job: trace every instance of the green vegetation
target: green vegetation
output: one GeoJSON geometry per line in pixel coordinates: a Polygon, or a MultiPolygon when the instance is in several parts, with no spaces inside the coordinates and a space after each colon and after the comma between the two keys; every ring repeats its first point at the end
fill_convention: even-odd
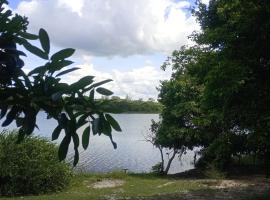
{"type": "MultiPolygon", "coordinates": [[[[132,197],[144,197],[158,195],[172,194],[202,189],[203,187],[202,182],[198,181],[181,180],[177,180],[170,178],[159,177],[154,175],[148,174],[126,174],[118,172],[107,174],[92,174],[76,175],[72,180],[70,187],[65,191],[58,193],[46,195],[24,197],[24,199],[35,200],[50,199],[63,200],[70,199],[74,200],[78,199],[83,200],[89,199],[93,200],[102,199],[108,199],[111,197],[117,198],[132,197]],[[123,180],[123,185],[117,187],[109,188],[93,188],[93,184],[101,182],[103,180],[123,180]]],[[[6,198],[0,198],[2,200],[6,200],[6,198]]]]}
{"type": "Polygon", "coordinates": [[[103,104],[104,104],[103,108],[106,112],[113,113],[161,113],[162,109],[162,105],[160,103],[149,100],[148,101],[138,100],[121,99],[117,97],[113,97],[110,99],[102,99],[99,101],[103,104]]]}
{"type": "MultiPolygon", "coordinates": [[[[269,190],[268,188],[269,180],[258,178],[257,176],[255,181],[250,176],[248,180],[228,180],[202,179],[198,179],[194,180],[169,176],[159,176],[152,174],[126,174],[117,172],[106,174],[81,174],[73,176],[70,186],[66,190],[56,193],[37,196],[28,196],[13,198],[15,200],[19,199],[34,200],[64,200],[68,199],[77,200],[82,200],[121,199],[135,199],[164,200],[189,200],[198,199],[205,200],[217,198],[226,200],[227,199],[243,200],[250,199],[255,200],[264,199],[264,200],[269,198],[269,190]],[[96,185],[101,185],[108,180],[112,182],[115,181],[121,181],[121,184],[115,187],[109,187],[99,188],[93,187],[96,185]],[[225,187],[225,189],[215,189],[220,186],[225,187]],[[250,185],[243,187],[240,185],[250,185]],[[231,183],[233,187],[230,186],[231,183]]],[[[10,198],[0,198],[2,200],[10,200],[10,198]]]]}
{"type": "Polygon", "coordinates": [[[198,7],[193,12],[201,26],[201,32],[194,33],[191,38],[196,44],[191,47],[183,47],[179,50],[174,51],[161,68],[172,68],[173,72],[170,81],[163,81],[159,90],[159,102],[163,104],[164,108],[161,114],[162,123],[153,123],[153,126],[158,126],[153,131],[153,143],[158,147],[169,148],[177,152],[183,149],[192,149],[196,147],[201,147],[201,158],[198,165],[205,166],[212,164],[218,169],[226,171],[232,164],[235,157],[241,158],[247,156],[253,156],[263,161],[266,173],[270,173],[270,109],[269,105],[270,97],[270,48],[269,44],[270,38],[270,5],[268,0],[239,0],[235,1],[221,0],[211,0],[207,6],[199,2],[198,7]]]}
{"type": "Polygon", "coordinates": [[[71,169],[69,165],[63,162],[59,162],[57,155],[57,146],[44,139],[37,137],[26,137],[25,140],[20,143],[16,143],[16,139],[18,136],[18,132],[8,132],[4,131],[0,133],[0,196],[11,196],[35,194],[41,194],[59,191],[68,186],[72,175],[71,169]]]}
{"type": "Polygon", "coordinates": [[[88,148],[90,131],[91,129],[94,135],[103,134],[110,138],[115,149],[116,145],[112,138],[112,130],[121,131],[121,129],[113,117],[108,114],[104,114],[96,101],[94,96],[96,92],[102,95],[109,96],[114,93],[100,86],[113,80],[106,80],[96,83],[94,81],[94,76],[85,76],[73,84],[69,84],[61,82],[61,77],[80,68],[69,68],[73,62],[67,59],[76,51],[71,48],[64,49],[54,53],[50,53],[50,40],[48,34],[44,29],[40,29],[38,35],[28,33],[27,30],[28,23],[27,18],[12,13],[12,11],[4,9],[4,5],[8,3],[6,0],[0,0],[0,56],[1,60],[0,65],[0,119],[4,119],[2,126],[5,127],[9,125],[14,121],[19,129],[18,140],[21,141],[27,136],[31,134],[36,126],[36,122],[37,114],[41,111],[47,112],[47,118],[53,118],[59,123],[52,134],[52,140],[57,139],[62,131],[65,135],[59,147],[58,156],[61,161],[65,159],[67,154],[70,142],[73,141],[75,154],[73,164],[76,165],[79,159],[79,153],[78,148],[80,141],[77,132],[79,128],[87,124],[83,133],[82,142],[84,148],[88,148]],[[26,55],[24,52],[17,49],[18,45],[39,58],[44,60],[45,64],[35,68],[27,74],[23,71],[24,63],[21,57],[26,55]],[[34,46],[30,41],[40,42],[40,46],[34,46]]]}

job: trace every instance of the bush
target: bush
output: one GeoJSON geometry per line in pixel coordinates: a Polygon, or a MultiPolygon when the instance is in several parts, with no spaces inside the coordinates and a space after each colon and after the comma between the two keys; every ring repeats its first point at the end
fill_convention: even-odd
{"type": "Polygon", "coordinates": [[[155,173],[159,174],[163,172],[162,169],[162,162],[159,162],[153,166],[152,167],[152,172],[155,173]]]}
{"type": "Polygon", "coordinates": [[[217,168],[216,167],[216,166],[212,164],[208,164],[208,165],[204,171],[204,173],[205,177],[213,179],[225,179],[226,175],[227,174],[221,171],[217,168]]]}
{"type": "Polygon", "coordinates": [[[57,146],[44,139],[32,136],[26,138],[24,141],[18,144],[16,143],[17,137],[17,132],[13,131],[12,132],[2,131],[0,134],[0,195],[5,196],[25,195],[34,194],[40,194],[62,190],[69,182],[72,174],[69,166],[65,163],[58,161],[57,152],[57,146]]]}

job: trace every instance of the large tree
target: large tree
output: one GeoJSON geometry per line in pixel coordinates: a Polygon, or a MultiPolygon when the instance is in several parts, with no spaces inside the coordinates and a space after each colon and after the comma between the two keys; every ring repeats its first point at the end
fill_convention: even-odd
{"type": "Polygon", "coordinates": [[[71,68],[70,66],[73,62],[67,59],[73,54],[75,50],[71,48],[64,49],[52,54],[50,50],[50,42],[48,34],[44,29],[40,29],[38,35],[27,33],[28,22],[26,18],[14,13],[3,7],[8,1],[0,0],[0,98],[0,106],[1,114],[0,119],[4,119],[2,125],[4,127],[9,126],[14,120],[19,130],[19,141],[33,132],[35,127],[38,127],[36,120],[37,114],[41,111],[47,112],[47,118],[53,118],[59,123],[52,134],[52,140],[57,139],[63,129],[64,136],[59,148],[59,156],[60,160],[65,159],[70,142],[73,141],[75,154],[74,159],[74,165],[76,165],[79,159],[79,155],[78,148],[80,144],[80,139],[77,131],[80,127],[85,126],[82,136],[82,145],[85,150],[89,145],[90,129],[95,134],[106,134],[110,139],[116,149],[116,144],[112,139],[112,128],[118,131],[122,131],[118,124],[111,115],[105,114],[102,105],[96,101],[94,96],[96,91],[102,95],[111,95],[112,92],[100,86],[113,80],[106,80],[96,83],[94,81],[94,76],[87,76],[82,78],[76,82],[71,84],[61,82],[61,76],[79,69],[75,67],[71,68]],[[44,60],[45,64],[35,68],[27,74],[23,71],[24,63],[21,57],[27,54],[22,51],[27,51],[35,55],[44,60]],[[41,44],[37,46],[30,43],[33,39],[41,44]],[[25,50],[21,51],[16,47],[19,45],[25,50]]]}
{"type": "Polygon", "coordinates": [[[163,114],[160,135],[168,138],[172,133],[169,128],[178,126],[177,130],[182,132],[175,134],[172,148],[175,144],[187,146],[190,140],[193,147],[197,145],[206,146],[205,150],[210,151],[215,154],[212,159],[223,160],[224,167],[233,154],[244,153],[255,153],[263,157],[268,168],[270,159],[270,108],[269,104],[270,96],[270,14],[270,5],[268,0],[211,0],[207,6],[199,2],[198,9],[194,9],[194,14],[201,26],[201,31],[193,34],[191,38],[197,44],[192,47],[187,47],[173,53],[164,67],[172,66],[174,72],[170,81],[161,83],[160,101],[165,107],[163,114]],[[180,135],[184,139],[177,139],[180,135]]]}

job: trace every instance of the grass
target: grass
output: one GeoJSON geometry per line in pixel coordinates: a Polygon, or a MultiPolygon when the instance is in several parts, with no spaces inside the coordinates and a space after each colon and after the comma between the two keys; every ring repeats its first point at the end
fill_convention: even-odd
{"type": "Polygon", "coordinates": [[[182,179],[175,179],[168,177],[162,177],[152,174],[126,174],[118,172],[112,172],[114,173],[102,174],[82,174],[74,176],[70,186],[64,191],[58,193],[46,195],[34,196],[28,196],[12,198],[0,198],[0,200],[20,199],[33,200],[48,200],[52,199],[57,200],[87,200],[92,199],[90,200],[108,199],[109,197],[120,198],[146,197],[180,193],[182,192],[199,190],[203,188],[203,185],[199,181],[195,181],[182,179]],[[94,189],[92,186],[94,183],[98,182],[103,179],[113,179],[124,180],[124,185],[113,188],[94,189]]]}
{"type": "Polygon", "coordinates": [[[249,183],[248,187],[241,188],[240,186],[234,186],[230,188],[220,189],[215,189],[215,187],[227,180],[223,179],[199,179],[191,175],[196,172],[192,172],[181,174],[185,176],[160,176],[153,174],[127,174],[120,172],[112,172],[114,173],[100,174],[78,174],[73,177],[70,186],[61,192],[51,194],[36,196],[28,196],[8,198],[0,198],[0,200],[17,200],[21,199],[30,200],[99,200],[106,199],[110,200],[117,199],[143,199],[139,197],[145,197],[149,200],[184,200],[191,199],[209,200],[216,199],[225,200],[229,198],[237,200],[266,200],[270,199],[270,179],[257,176],[250,176],[245,179],[235,179],[236,184],[238,180],[242,183],[249,183]],[[106,179],[115,180],[121,180],[125,183],[119,187],[97,189],[93,188],[93,184],[94,184],[106,179]]]}

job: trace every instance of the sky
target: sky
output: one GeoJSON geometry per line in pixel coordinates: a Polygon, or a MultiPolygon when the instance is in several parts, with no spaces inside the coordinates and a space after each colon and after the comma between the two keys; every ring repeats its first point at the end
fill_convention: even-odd
{"type": "MultiPolygon", "coordinates": [[[[87,75],[94,75],[97,82],[111,77],[114,81],[103,86],[113,91],[115,95],[123,98],[127,95],[133,99],[137,99],[141,98],[145,99],[152,98],[157,99],[158,93],[156,88],[160,86],[160,81],[169,79],[171,74],[170,70],[162,71],[160,67],[173,50],[178,49],[183,45],[189,45],[193,43],[188,40],[188,36],[194,31],[199,31],[200,28],[194,17],[190,13],[190,7],[194,4],[194,0],[102,0],[9,0],[9,7],[15,12],[28,17],[30,23],[28,31],[32,33],[37,33],[40,28],[46,29],[49,34],[51,43],[51,51],[56,52],[61,49],[71,47],[76,49],[76,52],[71,59],[76,62],[72,66],[78,66],[82,69],[64,77],[64,81],[69,83],[74,82],[80,78],[87,75]]],[[[27,72],[45,62],[31,55],[26,59],[25,69],[27,72]]],[[[207,4],[209,0],[202,0],[207,4]]]]}

